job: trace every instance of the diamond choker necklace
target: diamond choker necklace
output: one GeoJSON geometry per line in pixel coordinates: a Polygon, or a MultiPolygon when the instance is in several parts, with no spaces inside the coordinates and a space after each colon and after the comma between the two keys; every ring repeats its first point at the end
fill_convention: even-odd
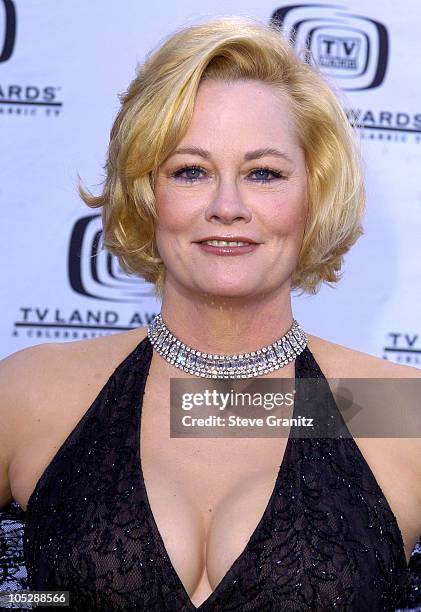
{"type": "Polygon", "coordinates": [[[253,378],[273,371],[282,368],[302,353],[307,344],[307,336],[295,319],[287,333],[273,343],[255,351],[242,354],[228,355],[219,355],[200,352],[186,345],[175,337],[166,326],[159,313],[148,327],[148,336],[151,343],[158,353],[170,363],[187,373],[206,378],[253,378]]]}

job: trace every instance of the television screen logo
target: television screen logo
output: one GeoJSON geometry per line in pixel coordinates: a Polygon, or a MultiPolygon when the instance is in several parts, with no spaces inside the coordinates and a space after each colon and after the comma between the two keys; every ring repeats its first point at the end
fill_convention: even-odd
{"type": "Polygon", "coordinates": [[[389,332],[387,335],[387,343],[383,348],[383,358],[385,359],[392,360],[399,364],[404,364],[416,367],[421,365],[421,346],[420,341],[421,337],[419,333],[395,332],[389,332]]]}
{"type": "Polygon", "coordinates": [[[16,36],[16,11],[12,0],[0,0],[0,62],[4,62],[10,59],[14,48],[16,36]]]}
{"type": "Polygon", "coordinates": [[[69,282],[73,290],[79,294],[87,297],[110,302],[120,302],[135,303],[146,297],[154,297],[153,286],[140,278],[128,276],[121,268],[116,257],[102,249],[102,224],[100,215],[90,215],[77,221],[72,231],[69,250],[68,263],[69,282]]]}
{"type": "Polygon", "coordinates": [[[302,4],[283,7],[276,10],[271,17],[271,22],[278,25],[284,35],[292,41],[297,50],[305,50],[309,53],[310,61],[317,65],[326,76],[333,78],[343,90],[363,90],[378,87],[383,81],[386,73],[389,44],[387,30],[383,24],[373,19],[348,12],[345,7],[316,4],[302,4]]]}

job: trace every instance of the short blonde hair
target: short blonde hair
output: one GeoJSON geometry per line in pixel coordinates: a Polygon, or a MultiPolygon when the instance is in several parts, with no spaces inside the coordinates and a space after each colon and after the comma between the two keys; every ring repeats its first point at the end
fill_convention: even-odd
{"type": "Polygon", "coordinates": [[[223,17],[208,22],[191,25],[176,32],[148,56],[145,62],[138,67],[136,76],[125,93],[120,95],[121,107],[112,126],[102,193],[97,197],[84,190],[79,179],[79,192],[84,202],[91,208],[102,207],[103,246],[118,257],[121,266],[127,273],[137,275],[154,284],[156,296],[162,297],[166,269],[159,255],[154,237],[157,215],[153,188],[157,169],[177,146],[190,124],[199,83],[206,78],[225,80],[253,79],[275,86],[288,96],[300,142],[304,150],[308,180],[308,216],[301,250],[291,282],[291,288],[315,294],[321,282],[333,283],[339,280],[344,255],[363,232],[360,222],[364,210],[365,194],[358,150],[355,145],[354,134],[340,103],[330,87],[318,71],[300,58],[275,25],[267,25],[247,17],[223,17]]]}

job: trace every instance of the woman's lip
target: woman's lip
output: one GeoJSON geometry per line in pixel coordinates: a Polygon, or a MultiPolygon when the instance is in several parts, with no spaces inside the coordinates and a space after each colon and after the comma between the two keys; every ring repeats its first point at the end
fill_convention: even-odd
{"type": "Polygon", "coordinates": [[[214,246],[204,243],[200,242],[195,244],[203,251],[211,254],[223,256],[233,256],[245,254],[250,253],[254,251],[258,248],[259,244],[255,243],[250,243],[246,245],[240,246],[214,246]]]}

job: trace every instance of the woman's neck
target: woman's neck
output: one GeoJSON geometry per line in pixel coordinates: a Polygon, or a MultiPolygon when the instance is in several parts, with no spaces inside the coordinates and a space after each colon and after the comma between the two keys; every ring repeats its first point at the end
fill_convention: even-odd
{"type": "Polygon", "coordinates": [[[285,334],[291,326],[293,317],[292,313],[290,291],[288,287],[275,293],[256,296],[252,299],[248,298],[235,298],[186,294],[171,290],[165,290],[161,310],[163,320],[174,336],[192,348],[208,353],[219,354],[236,354],[249,352],[268,345],[285,334]]]}

